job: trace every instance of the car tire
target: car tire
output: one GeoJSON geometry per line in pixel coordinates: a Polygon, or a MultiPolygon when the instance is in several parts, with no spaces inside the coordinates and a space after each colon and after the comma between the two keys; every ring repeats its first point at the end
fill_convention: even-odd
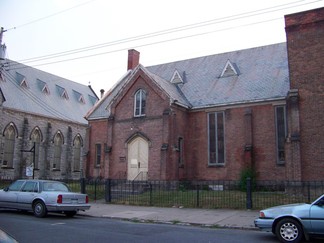
{"type": "Polygon", "coordinates": [[[65,214],[66,216],[72,218],[70,217],[74,217],[77,213],[77,211],[69,211],[65,212],[65,214]]]}
{"type": "Polygon", "coordinates": [[[47,214],[47,210],[45,205],[42,201],[38,200],[39,201],[34,202],[33,207],[33,212],[36,217],[40,217],[41,218],[46,216],[47,214]]]}
{"type": "Polygon", "coordinates": [[[290,218],[287,218],[280,220],[276,226],[275,231],[275,233],[279,240],[284,243],[297,243],[301,241],[303,237],[303,230],[299,222],[296,220],[290,218]]]}

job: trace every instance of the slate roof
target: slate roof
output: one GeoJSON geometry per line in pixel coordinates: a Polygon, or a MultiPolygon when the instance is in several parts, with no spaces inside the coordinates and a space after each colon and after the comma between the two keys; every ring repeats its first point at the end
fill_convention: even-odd
{"type": "Polygon", "coordinates": [[[207,56],[147,67],[150,72],[165,80],[171,80],[176,69],[182,76],[184,83],[178,85],[182,93],[190,103],[193,109],[215,106],[253,102],[257,102],[266,100],[281,99],[286,96],[289,89],[289,82],[288,61],[286,43],[276,44],[248,49],[207,56]],[[220,77],[228,61],[233,65],[239,74],[220,77]]]}
{"type": "Polygon", "coordinates": [[[46,117],[60,119],[77,123],[86,124],[88,123],[84,116],[93,106],[98,101],[98,97],[90,87],[63,78],[31,67],[9,60],[1,63],[3,67],[1,70],[3,80],[0,79],[0,87],[6,100],[3,104],[3,107],[46,117]]]}
{"type": "Polygon", "coordinates": [[[140,65],[136,68],[128,72],[103,98],[87,115],[88,120],[108,117],[109,104],[137,71],[141,69],[169,96],[171,101],[179,105],[186,107],[190,110],[204,108],[237,104],[244,104],[264,101],[285,99],[290,86],[289,82],[288,61],[286,43],[280,43],[271,45],[207,56],[146,67],[140,65]],[[175,76],[177,80],[172,80],[175,76]]]}

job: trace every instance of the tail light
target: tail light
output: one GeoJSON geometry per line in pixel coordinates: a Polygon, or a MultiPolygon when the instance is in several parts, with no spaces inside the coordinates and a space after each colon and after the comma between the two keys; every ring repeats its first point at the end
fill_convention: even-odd
{"type": "Polygon", "coordinates": [[[89,203],[89,199],[87,194],[86,197],[86,203],[89,203]]]}
{"type": "Polygon", "coordinates": [[[57,199],[57,203],[59,204],[63,204],[62,203],[63,200],[62,195],[58,195],[57,199]]]}

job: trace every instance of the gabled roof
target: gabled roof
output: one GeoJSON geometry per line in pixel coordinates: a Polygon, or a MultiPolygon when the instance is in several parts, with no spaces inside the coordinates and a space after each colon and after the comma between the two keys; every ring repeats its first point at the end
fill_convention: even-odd
{"type": "Polygon", "coordinates": [[[285,99],[289,88],[288,60],[287,56],[286,43],[280,43],[272,45],[265,46],[225,53],[201,57],[169,63],[146,67],[139,65],[133,70],[128,71],[124,77],[119,81],[87,115],[87,119],[99,119],[108,117],[109,106],[112,101],[139,70],[142,70],[157,86],[163,90],[173,103],[180,105],[189,109],[197,109],[220,106],[258,102],[281,99],[285,99]]]}
{"type": "Polygon", "coordinates": [[[7,59],[7,64],[4,65],[5,68],[1,71],[6,81],[0,81],[0,87],[6,98],[6,102],[3,103],[3,107],[6,108],[25,112],[35,114],[46,117],[60,119],[77,123],[86,124],[87,122],[84,118],[84,116],[94,105],[98,98],[91,88],[91,87],[71,81],[25,65],[7,59]],[[23,82],[26,82],[27,87],[23,82]]]}
{"type": "Polygon", "coordinates": [[[271,45],[207,56],[147,67],[150,72],[165,80],[170,80],[176,69],[181,73],[185,73],[186,81],[182,84],[178,86],[182,93],[190,103],[193,109],[197,109],[207,107],[254,102],[258,102],[267,100],[284,99],[289,91],[289,82],[288,61],[286,43],[280,43],[271,45]],[[239,70],[238,75],[221,76],[225,69],[229,64],[228,59],[237,72],[239,70]]]}

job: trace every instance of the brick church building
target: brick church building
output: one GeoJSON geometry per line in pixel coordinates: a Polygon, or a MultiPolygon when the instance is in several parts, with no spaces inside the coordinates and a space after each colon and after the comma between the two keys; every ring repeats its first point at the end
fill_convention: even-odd
{"type": "Polygon", "coordinates": [[[101,99],[86,115],[89,125],[89,150],[86,176],[116,179],[145,180],[238,180],[241,172],[247,168],[254,170],[258,180],[295,180],[300,181],[323,180],[324,162],[324,64],[323,60],[324,40],[324,8],[321,8],[285,16],[287,42],[265,46],[184,60],[147,67],[140,65],[140,53],[135,50],[128,50],[128,70],[112,89],[103,95],[101,99]]]}

